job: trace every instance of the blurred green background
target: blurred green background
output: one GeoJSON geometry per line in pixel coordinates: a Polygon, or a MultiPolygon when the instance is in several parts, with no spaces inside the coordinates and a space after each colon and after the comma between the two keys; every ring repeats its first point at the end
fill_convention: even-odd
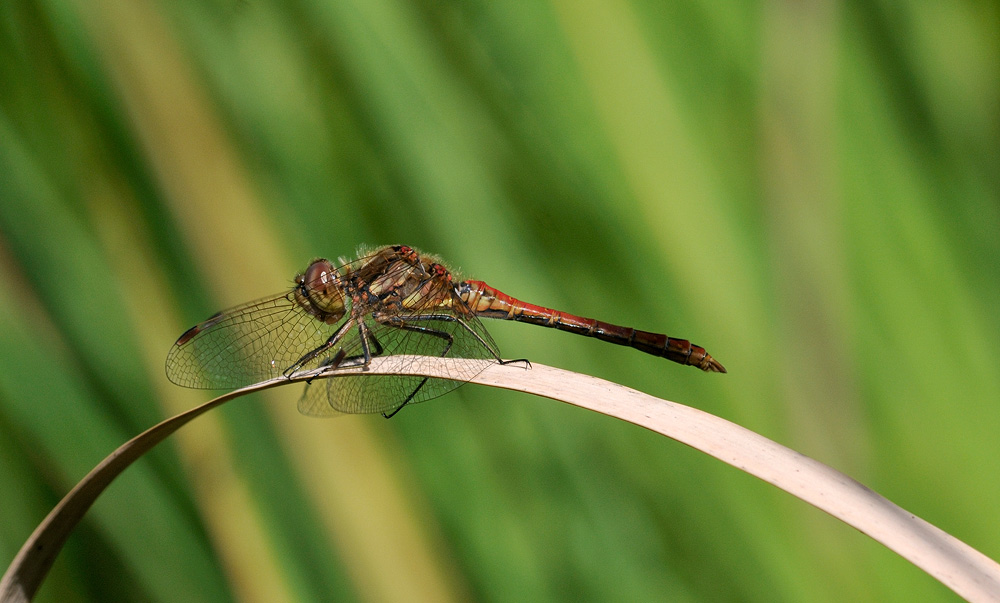
{"type": "MultiPolygon", "coordinates": [[[[0,563],[5,567],[29,533],[70,487],[116,446],[159,420],[211,397],[168,384],[162,371],[165,353],[182,330],[221,308],[282,290],[313,257],[351,256],[359,244],[403,243],[439,254],[464,273],[534,303],[693,340],[726,365],[729,375],[709,375],[626,349],[523,324],[489,323],[504,354],[595,375],[720,415],[845,472],[992,557],[1000,558],[1000,316],[1000,11],[996,2],[668,2],[612,0],[541,3],[323,0],[15,1],[0,3],[0,563]]],[[[39,594],[39,600],[274,601],[622,600],[733,601],[951,601],[950,591],[868,538],[767,484],[641,428],[550,401],[472,386],[395,416],[310,420],[295,413],[298,386],[239,400],[185,428],[112,485],[70,540],[39,594]]]]}

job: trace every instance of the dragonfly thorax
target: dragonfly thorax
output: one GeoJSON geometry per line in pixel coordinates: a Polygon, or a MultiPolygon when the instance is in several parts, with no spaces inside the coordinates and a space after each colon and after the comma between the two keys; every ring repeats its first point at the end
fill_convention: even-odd
{"type": "Polygon", "coordinates": [[[306,312],[320,320],[329,324],[339,321],[345,314],[345,305],[340,275],[327,259],[318,259],[311,263],[305,272],[296,277],[296,287],[294,291],[295,300],[306,312]]]}

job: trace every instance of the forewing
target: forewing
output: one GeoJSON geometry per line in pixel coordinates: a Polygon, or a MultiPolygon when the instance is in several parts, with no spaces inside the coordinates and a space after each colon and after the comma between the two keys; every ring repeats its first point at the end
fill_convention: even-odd
{"type": "MultiPolygon", "coordinates": [[[[181,336],[168,353],[166,364],[167,377],[173,382],[184,387],[215,389],[230,389],[246,386],[280,376],[306,354],[324,344],[338,326],[322,322],[307,313],[294,301],[294,293],[290,292],[241,305],[222,312],[197,325],[181,336]]],[[[315,366],[323,361],[321,357],[306,367],[315,366]]]]}

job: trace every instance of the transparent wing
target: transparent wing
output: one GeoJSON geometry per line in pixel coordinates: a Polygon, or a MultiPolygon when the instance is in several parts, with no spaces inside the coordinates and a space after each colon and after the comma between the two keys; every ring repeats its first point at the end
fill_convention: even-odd
{"type": "MultiPolygon", "coordinates": [[[[432,379],[392,375],[354,375],[317,380],[308,385],[298,406],[301,413],[310,416],[334,416],[345,413],[391,413],[405,404],[412,404],[438,397],[462,385],[499,358],[497,347],[480,321],[473,315],[462,316],[449,312],[436,312],[425,309],[421,312],[400,315],[377,321],[370,317],[365,320],[372,337],[382,349],[382,355],[389,358],[389,368],[409,369],[417,362],[432,362],[435,357],[463,359],[448,379],[432,379]]],[[[360,337],[351,338],[351,345],[360,346],[360,337]]],[[[345,350],[351,356],[361,352],[345,350]]]]}
{"type": "Polygon", "coordinates": [[[290,292],[241,305],[219,313],[190,329],[178,339],[168,354],[166,362],[166,374],[172,382],[185,387],[213,389],[231,389],[246,386],[280,376],[310,351],[321,347],[338,327],[318,320],[307,313],[294,301],[294,293],[290,292]]]}
{"type": "MultiPolygon", "coordinates": [[[[177,385],[194,388],[215,389],[231,389],[250,385],[281,376],[308,353],[323,346],[343,323],[328,324],[313,317],[296,302],[294,290],[237,306],[216,314],[185,332],[167,353],[166,370],[168,378],[177,385]]],[[[372,271],[386,265],[390,256],[384,249],[343,265],[337,270],[342,274],[369,266],[372,271]]],[[[321,355],[313,362],[299,368],[315,367],[326,358],[321,355]]],[[[355,335],[348,332],[341,345],[353,347],[349,339],[355,335]]]]}

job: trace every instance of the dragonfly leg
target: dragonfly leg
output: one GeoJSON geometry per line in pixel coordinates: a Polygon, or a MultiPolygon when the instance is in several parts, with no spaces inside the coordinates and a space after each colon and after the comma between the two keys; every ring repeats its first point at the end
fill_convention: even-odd
{"type": "MultiPolygon", "coordinates": [[[[389,317],[379,322],[401,329],[422,333],[443,339],[448,343],[439,356],[444,357],[449,352],[454,341],[453,336],[446,332],[426,327],[408,324],[404,322],[398,317],[389,317]]],[[[427,382],[428,378],[425,377],[407,398],[394,410],[390,413],[382,413],[384,418],[389,419],[399,412],[406,404],[410,402],[427,382]]]]}
{"type": "MultiPolygon", "coordinates": [[[[322,363],[319,368],[325,370],[331,367],[335,368],[342,365],[346,358],[346,352],[341,348],[334,357],[327,360],[322,363]]],[[[313,381],[320,374],[318,373],[306,381],[307,385],[311,385],[313,381]]]]}
{"type": "Polygon", "coordinates": [[[502,360],[498,360],[499,364],[504,366],[519,363],[523,363],[525,370],[527,370],[531,368],[530,360],[525,358],[520,359],[502,360]]]}
{"type": "MultiPolygon", "coordinates": [[[[348,320],[332,335],[320,346],[307,353],[289,367],[282,372],[283,376],[289,377],[298,371],[307,364],[336,345],[343,337],[349,327],[353,326],[351,320],[348,320]]],[[[345,358],[343,354],[339,352],[330,361],[324,364],[324,366],[339,366],[345,358]]]]}
{"type": "Polygon", "coordinates": [[[383,411],[382,416],[386,419],[390,419],[398,413],[409,401],[416,394],[426,381],[426,378],[421,383],[407,399],[391,412],[387,414],[383,411]]]}
{"type": "Polygon", "coordinates": [[[384,352],[384,350],[380,343],[373,333],[369,330],[366,330],[368,336],[375,349],[374,353],[370,354],[374,357],[381,356],[384,352]]]}
{"type": "Polygon", "coordinates": [[[385,352],[378,340],[370,330],[365,328],[362,333],[362,337],[366,337],[371,346],[367,361],[364,353],[351,356],[347,356],[345,351],[341,350],[338,354],[323,364],[322,367],[334,369],[341,368],[351,368],[359,366],[365,366],[369,363],[371,358],[380,356],[385,352]]]}
{"type": "MultiPolygon", "coordinates": [[[[504,365],[504,362],[489,343],[485,340],[461,318],[448,314],[423,314],[419,315],[412,315],[404,317],[408,321],[431,320],[435,320],[451,322],[456,322],[460,325],[467,331],[472,334],[483,347],[488,350],[495,360],[504,365]]],[[[506,362],[519,362],[525,359],[513,360],[506,362]]]]}
{"type": "Polygon", "coordinates": [[[531,369],[531,364],[529,360],[525,358],[519,359],[504,360],[495,354],[491,346],[473,329],[463,320],[458,317],[450,315],[421,315],[409,317],[410,320],[424,319],[427,320],[442,320],[456,322],[469,332],[487,349],[493,354],[496,361],[502,365],[507,365],[519,363],[523,363],[526,370],[531,369]]]}
{"type": "Polygon", "coordinates": [[[356,356],[353,358],[364,358],[363,365],[366,366],[370,363],[371,358],[380,356],[384,353],[384,349],[372,331],[366,325],[360,330],[362,338],[362,356],[356,356]]]}

